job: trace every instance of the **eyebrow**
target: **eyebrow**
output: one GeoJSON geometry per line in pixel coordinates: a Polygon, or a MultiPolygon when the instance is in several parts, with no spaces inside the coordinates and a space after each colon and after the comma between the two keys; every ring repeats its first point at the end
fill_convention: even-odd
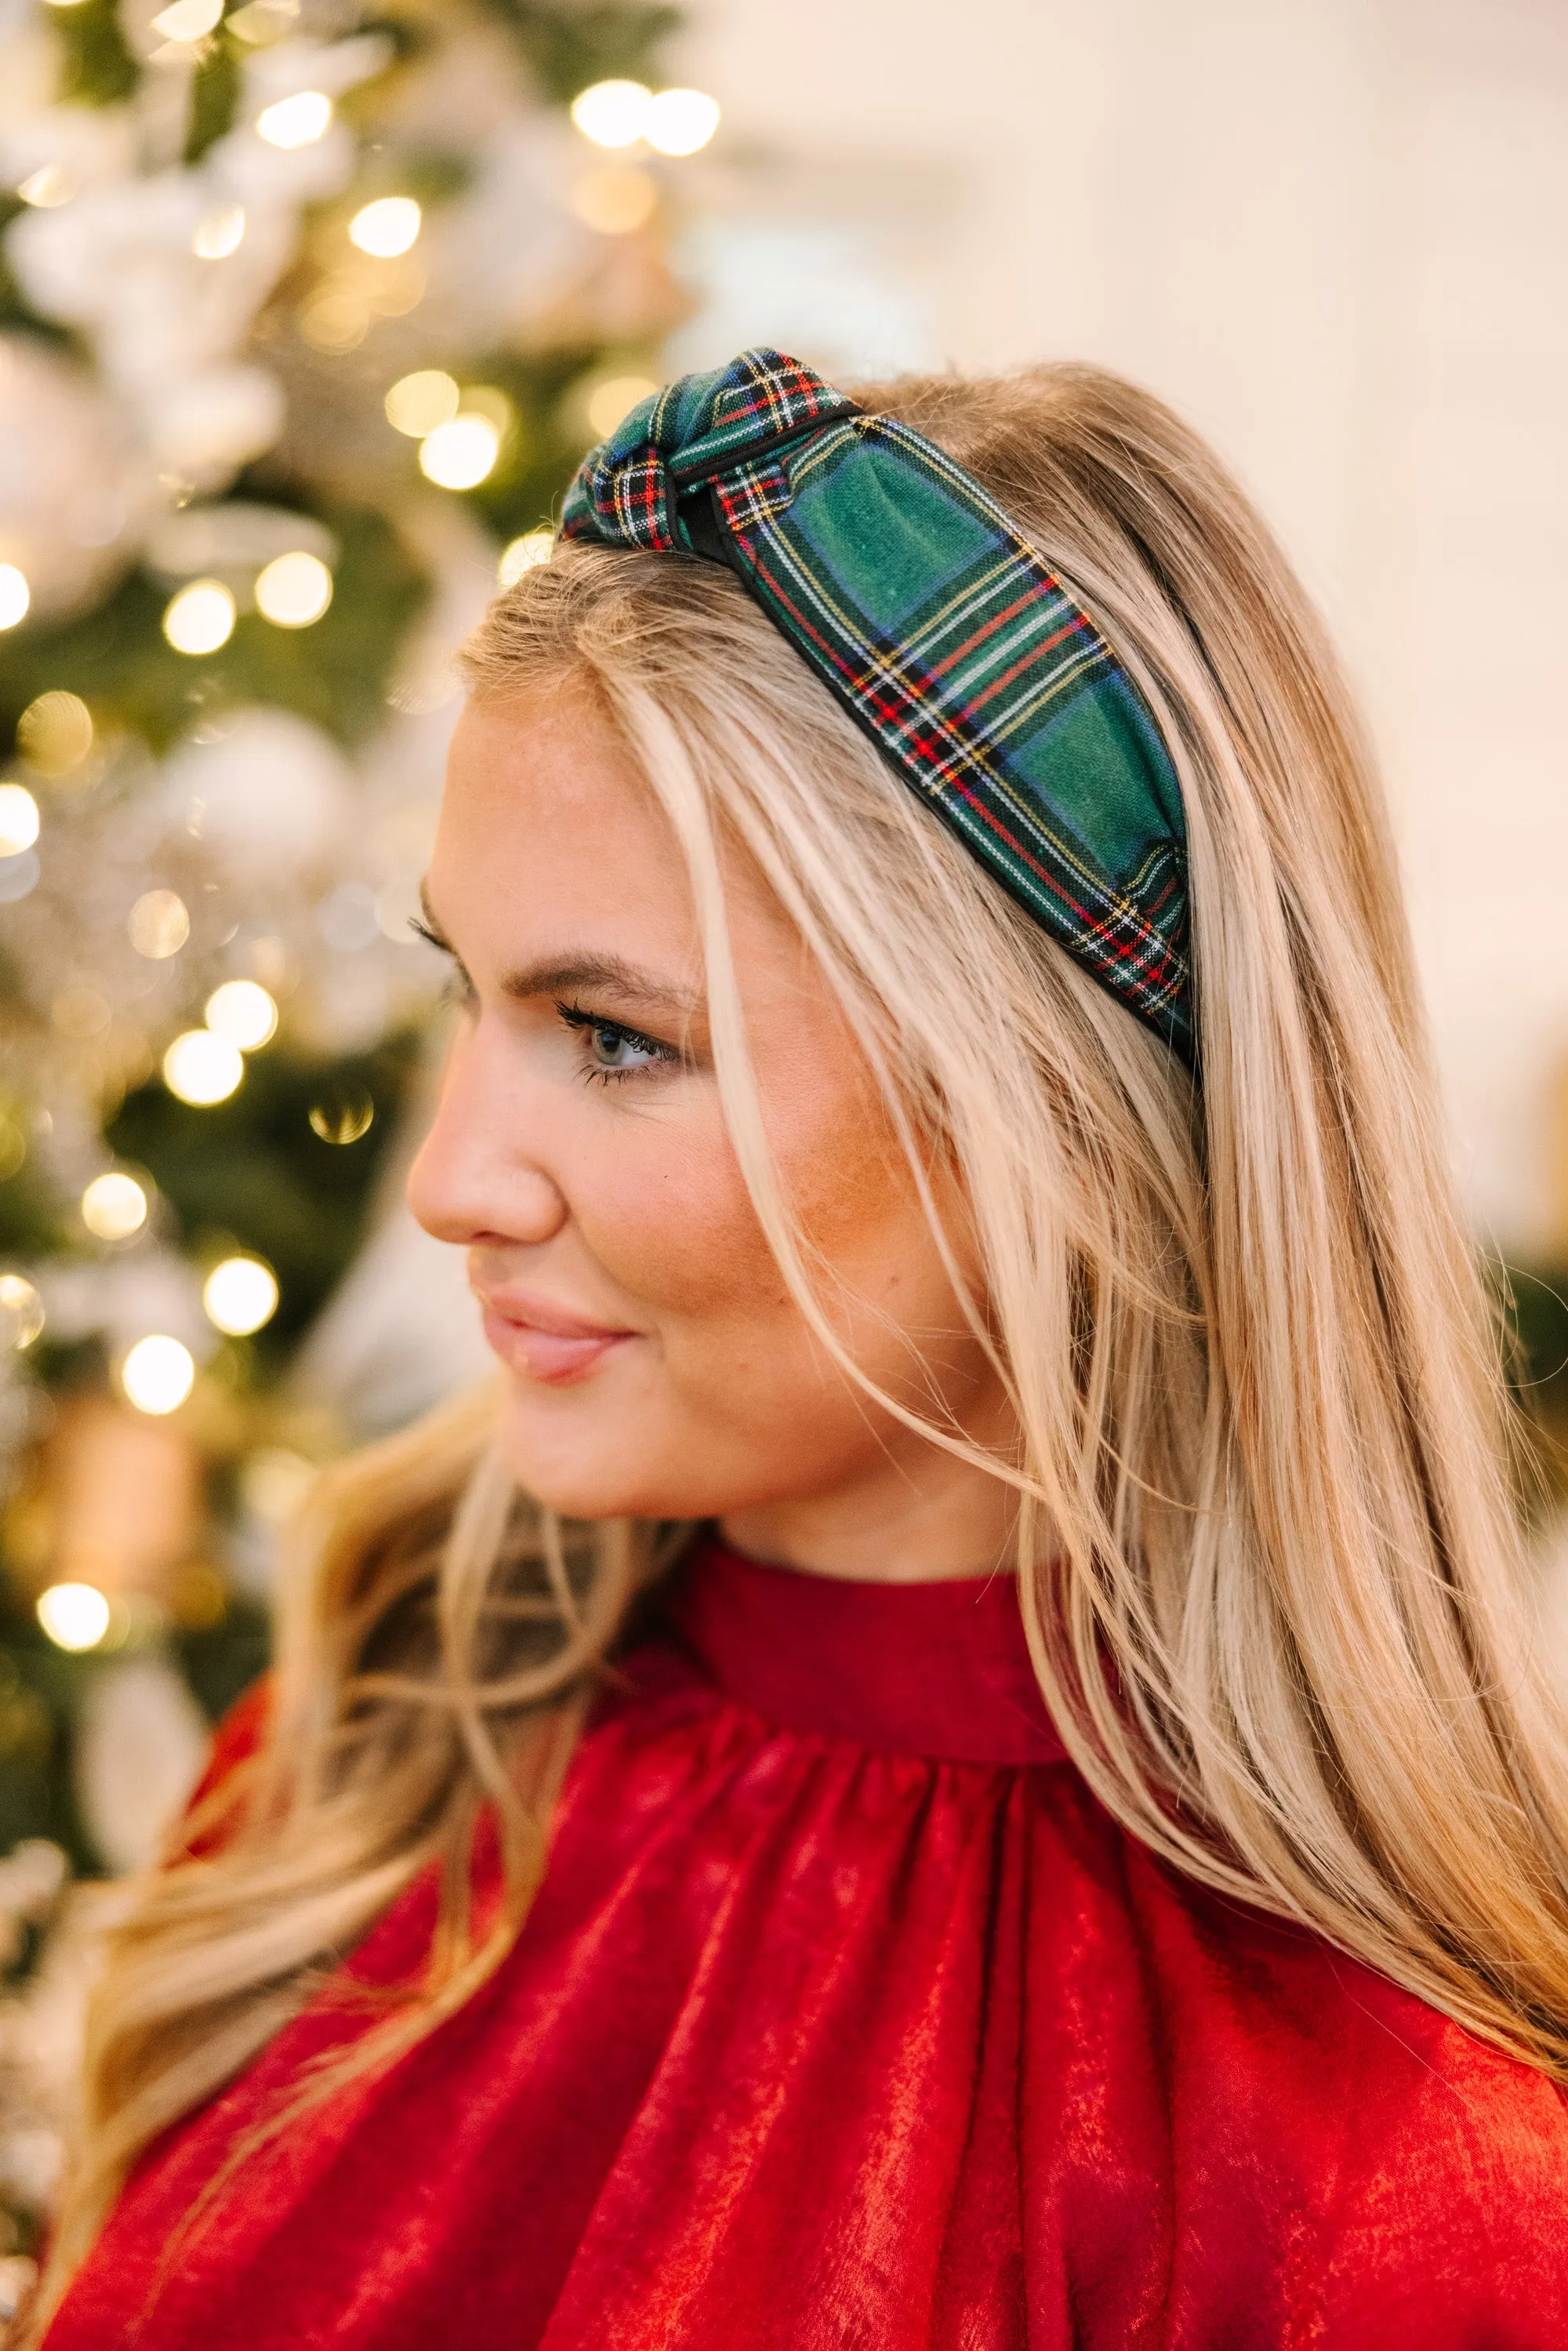
{"type": "MultiPolygon", "coordinates": [[[[501,982],[502,994],[520,1001],[545,997],[560,998],[601,991],[613,994],[622,1004],[649,1011],[672,1011],[689,1016],[699,1008],[703,1000],[699,992],[676,985],[619,956],[609,954],[585,952],[555,960],[543,960],[506,974],[501,982]]],[[[425,883],[421,883],[420,896],[425,918],[424,934],[435,946],[460,961],[432,904],[425,883]]]]}

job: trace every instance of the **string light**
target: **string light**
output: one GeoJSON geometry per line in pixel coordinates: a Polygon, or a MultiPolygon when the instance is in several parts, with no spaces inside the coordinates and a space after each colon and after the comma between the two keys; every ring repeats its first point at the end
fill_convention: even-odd
{"type": "Polygon", "coordinates": [[[173,891],[159,889],[144,893],[134,904],[128,917],[127,933],[135,950],[149,960],[166,960],[180,951],[190,936],[190,915],[183,900],[173,891]]]}
{"type": "Polygon", "coordinates": [[[248,1336],[264,1326],[276,1311],[279,1295],[278,1285],[271,1269],[263,1260],[246,1256],[235,1256],[221,1261],[207,1277],[203,1294],[204,1311],[215,1328],[230,1336],[248,1336]]]}
{"type": "Polygon", "coordinates": [[[94,1585],[78,1582],[67,1582],[49,1586],[38,1596],[35,1611],[43,1631],[57,1646],[72,1653],[86,1652],[99,1646],[110,1627],[110,1611],[109,1601],[94,1585]]]}
{"type": "Polygon", "coordinates": [[[571,118],[578,130],[596,144],[614,150],[631,145],[643,136],[653,99],[646,87],[635,80],[614,78],[597,83],[580,92],[571,104],[571,118]]]}
{"type": "Polygon", "coordinates": [[[412,438],[422,439],[455,417],[461,401],[458,384],[449,374],[440,370],[421,370],[399,379],[387,392],[383,403],[385,415],[396,430],[412,438]]]}
{"type": "Polygon", "coordinates": [[[208,999],[204,1013],[208,1029],[227,1039],[243,1051],[255,1051],[265,1046],[276,1033],[278,1023],[277,1005],[266,988],[251,980],[236,979],[223,983],[208,999]]]}
{"type": "Polygon", "coordinates": [[[422,210],[416,200],[404,196],[391,196],[371,201],[356,213],[349,225],[349,239],[363,253],[380,258],[393,258],[409,251],[419,235],[422,224],[422,210]]]}
{"type": "Polygon", "coordinates": [[[230,1039],[205,1029],[183,1032],[173,1040],[163,1056],[162,1068],[163,1081],[175,1097],[192,1106],[207,1107],[225,1100],[236,1091],[244,1076],[244,1061],[239,1047],[230,1039]]]}
{"type": "Polygon", "coordinates": [[[308,1115],[310,1128],[323,1142],[343,1147],[358,1141],[369,1131],[374,1117],[373,1100],[366,1090],[347,1081],[332,1088],[310,1108],[308,1115]]]}
{"type": "Polygon", "coordinates": [[[711,140],[720,120],[720,107],[711,97],[695,89],[673,88],[660,92],[650,100],[643,136],[659,152],[674,158],[696,152],[711,140]]]}
{"type": "Polygon", "coordinates": [[[332,99],[320,91],[304,90],[269,105],[256,119],[256,129],[262,138],[280,149],[293,150],[320,140],[330,125],[333,118],[332,99]]]}
{"type": "Polygon", "coordinates": [[[549,560],[554,544],[554,535],[549,528],[539,528],[514,538],[502,552],[497,568],[498,582],[503,587],[510,587],[527,570],[549,560]]]}
{"type": "Polygon", "coordinates": [[[173,596],[163,615],[162,629],[167,641],[177,652],[193,656],[208,654],[221,648],[228,641],[235,625],[236,609],[233,594],[220,580],[204,580],[192,582],[173,596]]]}
{"type": "Polygon", "coordinates": [[[127,1238],[142,1228],[148,1215],[148,1199],[142,1186],[126,1173],[112,1171],[96,1177],[87,1186],[81,1196],[80,1210],[84,1225],[99,1238],[112,1241],[127,1238]]]}
{"type": "Polygon", "coordinates": [[[267,564],[255,580],[256,603],[263,617],[277,626],[295,629],[309,626],[323,615],[332,601],[333,582],[330,569],[319,557],[302,549],[283,554],[267,564]]]}
{"type": "Polygon", "coordinates": [[[30,588],[25,574],[14,564],[0,561],[0,630],[7,630],[18,624],[27,612],[31,601],[30,588]]]}
{"type": "Polygon", "coordinates": [[[493,469],[498,455],[501,436],[497,426],[486,416],[461,412],[447,423],[438,426],[422,441],[419,460],[421,471],[437,486],[455,490],[470,489],[485,480],[493,469]]]}
{"type": "Polygon", "coordinates": [[[171,43],[191,44],[200,40],[218,24],[224,13],[225,0],[172,0],[172,4],[152,18],[151,28],[171,43]]]}
{"type": "Polygon", "coordinates": [[[45,1311],[40,1293],[32,1283],[16,1273],[0,1274],[0,1347],[20,1352],[31,1345],[45,1326],[45,1311]]]}
{"type": "Polygon", "coordinates": [[[237,204],[220,207],[204,218],[193,233],[192,246],[196,256],[208,259],[222,259],[235,252],[244,237],[247,222],[245,208],[237,204]]]}
{"type": "Polygon", "coordinates": [[[600,439],[612,434],[636,403],[659,389],[650,378],[628,376],[604,380],[591,389],[585,403],[590,426],[600,439]]]}
{"type": "Polygon", "coordinates": [[[38,837],[40,827],[39,810],[33,796],[21,783],[0,783],[0,857],[15,856],[30,848],[38,837]]]}
{"type": "Polygon", "coordinates": [[[194,1381],[194,1362],[189,1349],[176,1338],[164,1334],[151,1334],[138,1341],[129,1351],[120,1367],[120,1379],[123,1393],[135,1408],[150,1416],[160,1416],[175,1411],[188,1397],[194,1381]]]}
{"type": "Polygon", "coordinates": [[[21,713],[16,730],[18,750],[28,766],[42,776],[57,777],[67,773],[86,758],[94,745],[95,728],[89,706],[77,695],[63,689],[51,689],[34,698],[21,713]]]}

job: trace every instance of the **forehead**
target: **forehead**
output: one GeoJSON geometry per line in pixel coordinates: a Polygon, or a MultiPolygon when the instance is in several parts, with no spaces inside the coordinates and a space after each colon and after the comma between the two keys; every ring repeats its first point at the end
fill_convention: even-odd
{"type": "Polygon", "coordinates": [[[496,938],[513,955],[525,944],[531,953],[559,942],[580,946],[589,928],[595,945],[630,953],[632,942],[687,959],[695,953],[695,934],[685,864],[658,801],[604,720],[581,693],[559,693],[470,702],[454,734],[430,881],[434,909],[464,956],[496,938]]]}

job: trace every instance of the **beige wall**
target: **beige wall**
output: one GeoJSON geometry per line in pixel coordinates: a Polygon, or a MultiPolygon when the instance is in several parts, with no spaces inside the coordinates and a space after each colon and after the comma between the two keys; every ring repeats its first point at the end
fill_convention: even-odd
{"type": "Polygon", "coordinates": [[[715,359],[730,328],[796,341],[844,366],[914,356],[981,366],[1073,352],[1124,368],[1172,399],[1215,439],[1262,501],[1335,623],[1368,700],[1385,753],[1461,1161],[1478,1219],[1515,1249],[1545,1246],[1555,1219],[1548,1140],[1553,1077],[1568,1050],[1568,760],[1560,743],[1568,634],[1568,0],[706,0],[681,63],[725,105],[725,131],[700,201],[729,231],[747,292],[694,322],[685,350],[715,359]],[[811,222],[816,238],[779,257],[779,224],[811,222]]]}

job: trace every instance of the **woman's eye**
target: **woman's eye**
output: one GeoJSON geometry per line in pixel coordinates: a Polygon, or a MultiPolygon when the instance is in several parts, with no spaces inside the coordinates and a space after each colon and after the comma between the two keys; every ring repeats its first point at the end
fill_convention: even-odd
{"type": "Polygon", "coordinates": [[[620,1023],[594,1016],[575,1006],[561,1003],[556,1008],[564,1023],[579,1035],[586,1075],[607,1081],[635,1077],[647,1071],[664,1068],[679,1062],[680,1056],[673,1049],[620,1023]]]}

